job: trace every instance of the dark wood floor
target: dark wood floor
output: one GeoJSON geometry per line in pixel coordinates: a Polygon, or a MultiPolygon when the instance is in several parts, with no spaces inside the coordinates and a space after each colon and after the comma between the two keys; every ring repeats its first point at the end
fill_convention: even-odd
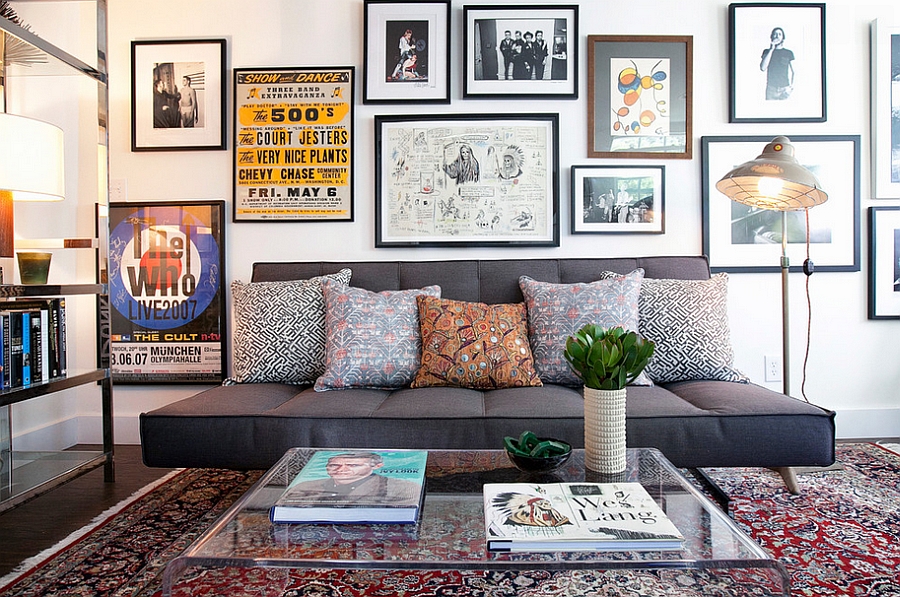
{"type": "MultiPolygon", "coordinates": [[[[0,576],[6,574],[22,561],[43,551],[92,521],[97,515],[127,498],[137,490],[168,473],[169,469],[149,468],[142,464],[139,445],[123,445],[115,447],[116,482],[104,483],[102,467],[89,472],[71,481],[14,508],[0,513],[0,576]]],[[[79,446],[80,449],[100,449],[95,446],[79,446]]]]}

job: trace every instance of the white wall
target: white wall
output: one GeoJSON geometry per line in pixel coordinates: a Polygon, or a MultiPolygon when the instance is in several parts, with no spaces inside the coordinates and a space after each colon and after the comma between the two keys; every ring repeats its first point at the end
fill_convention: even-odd
{"type": "MultiPolygon", "coordinates": [[[[109,3],[110,132],[110,178],[126,181],[129,200],[225,199],[231,212],[231,151],[131,153],[130,148],[130,41],[145,39],[227,38],[228,67],[357,65],[355,223],[227,223],[227,281],[249,278],[251,265],[256,260],[356,260],[626,256],[701,253],[700,137],[705,135],[858,134],[862,136],[862,208],[892,203],[871,200],[869,176],[869,24],[874,18],[887,17],[900,24],[900,12],[891,1],[864,3],[851,0],[830,0],[827,5],[828,122],[819,124],[728,124],[727,0],[676,3],[664,0],[633,0],[627,3],[580,2],[579,63],[579,100],[461,100],[461,0],[453,0],[451,59],[453,65],[452,104],[440,106],[417,105],[375,106],[361,104],[363,0],[190,0],[116,0],[109,3]],[[557,248],[374,249],[373,114],[535,112],[560,112],[561,247],[557,248]],[[694,36],[694,160],[633,161],[666,165],[666,235],[570,235],[568,229],[570,208],[569,167],[573,164],[632,163],[628,160],[591,160],[586,158],[586,35],[591,34],[671,34],[694,36]]],[[[838,434],[842,437],[900,436],[900,363],[896,351],[900,322],[866,320],[866,226],[863,218],[860,273],[819,273],[812,277],[813,325],[806,391],[810,401],[838,411],[838,434]]],[[[763,354],[780,354],[780,285],[778,274],[731,274],[730,311],[737,366],[763,385],[763,354]]],[[[197,386],[119,386],[114,390],[118,442],[138,442],[136,415],[198,391],[197,386]]],[[[804,275],[792,275],[793,389],[799,396],[806,331],[804,275]]],[[[81,441],[97,441],[96,411],[89,418],[81,441]]],[[[231,97],[226,111],[231,120],[231,97]]]]}

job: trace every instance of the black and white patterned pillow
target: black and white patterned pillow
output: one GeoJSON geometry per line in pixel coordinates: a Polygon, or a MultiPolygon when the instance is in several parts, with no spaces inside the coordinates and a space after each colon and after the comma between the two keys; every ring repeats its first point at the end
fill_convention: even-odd
{"type": "Polygon", "coordinates": [[[346,284],[350,283],[351,269],[342,269],[337,273],[305,280],[245,283],[236,280],[231,284],[234,312],[234,329],[233,338],[234,354],[232,376],[224,384],[273,382],[295,384],[312,384],[325,371],[325,306],[321,279],[327,278],[346,284]]]}
{"type": "Polygon", "coordinates": [[[695,379],[714,380],[748,383],[749,378],[733,367],[733,355],[727,311],[727,274],[719,273],[706,280],[644,279],[641,288],[639,303],[639,330],[642,335],[656,343],[655,355],[644,371],[654,382],[663,383],[695,379]]]}

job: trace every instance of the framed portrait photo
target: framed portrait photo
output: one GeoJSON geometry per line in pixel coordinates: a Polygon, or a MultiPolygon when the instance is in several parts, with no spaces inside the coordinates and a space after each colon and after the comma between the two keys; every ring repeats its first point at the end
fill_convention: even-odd
{"type": "Polygon", "coordinates": [[[435,246],[486,246],[505,245],[559,247],[558,114],[486,114],[402,116],[398,115],[375,116],[376,247],[435,246]]]}
{"type": "Polygon", "coordinates": [[[394,0],[366,0],[364,6],[365,17],[364,38],[364,74],[363,103],[450,103],[450,4],[449,0],[423,0],[406,2],[394,0]]]}
{"type": "Polygon", "coordinates": [[[729,5],[731,102],[730,122],[826,122],[825,57],[825,4],[789,3],[742,3],[729,5]]]}
{"type": "Polygon", "coordinates": [[[900,319],[900,207],[891,207],[870,207],[868,211],[869,241],[868,304],[868,319],[900,319]]]}
{"type": "MultiPolygon", "coordinates": [[[[787,216],[787,253],[792,271],[801,271],[806,255],[807,237],[810,245],[810,257],[817,271],[834,271],[851,272],[860,270],[860,137],[851,135],[830,136],[790,136],[799,163],[815,175],[828,197],[826,202],[808,210],[784,212],[787,216]]],[[[772,141],[772,136],[748,137],[702,137],[702,183],[703,251],[709,257],[711,270],[715,272],[780,272],[783,229],[782,212],[752,207],[733,201],[716,189],[716,182],[737,166],[758,156],[766,145],[772,141]]]]}
{"type": "Polygon", "coordinates": [[[618,35],[612,36],[590,35],[588,41],[588,158],[630,158],[691,159],[692,153],[692,36],[646,36],[618,35]]]}
{"type": "Polygon", "coordinates": [[[578,99],[578,5],[504,6],[466,5],[463,12],[464,98],[491,97],[539,97],[569,99],[578,99]]]}
{"type": "Polygon", "coordinates": [[[871,28],[872,83],[871,128],[872,150],[872,170],[874,198],[882,199],[893,198],[900,198],[900,24],[889,24],[881,20],[873,21],[871,28]]]}
{"type": "Polygon", "coordinates": [[[571,233],[664,233],[665,166],[584,166],[572,165],[571,170],[572,222],[571,233]]]}
{"type": "Polygon", "coordinates": [[[226,40],[222,39],[186,40],[131,41],[132,115],[132,151],[220,150],[224,150],[226,130],[224,108],[226,101],[226,87],[225,82],[226,40]]]}

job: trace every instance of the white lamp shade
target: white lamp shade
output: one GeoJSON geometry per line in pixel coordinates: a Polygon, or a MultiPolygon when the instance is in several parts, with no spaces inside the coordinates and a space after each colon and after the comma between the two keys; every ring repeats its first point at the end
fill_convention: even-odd
{"type": "Polygon", "coordinates": [[[29,201],[63,201],[65,194],[64,166],[65,168],[63,131],[54,125],[45,122],[11,114],[0,113],[0,191],[10,192],[14,200],[29,201]]]}

